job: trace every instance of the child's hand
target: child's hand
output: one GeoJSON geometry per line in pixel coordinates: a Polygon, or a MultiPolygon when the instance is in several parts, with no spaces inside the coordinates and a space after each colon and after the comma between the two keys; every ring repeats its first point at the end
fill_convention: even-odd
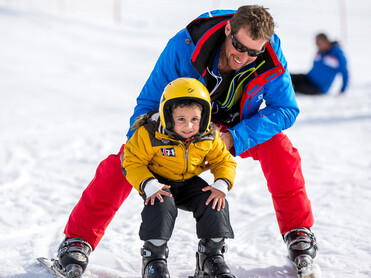
{"type": "Polygon", "coordinates": [[[225,204],[225,198],[226,194],[219,190],[211,186],[207,186],[203,188],[202,191],[211,191],[211,193],[205,204],[207,205],[212,201],[213,201],[212,208],[214,209],[216,208],[218,212],[222,207],[224,210],[225,204]]]}
{"type": "Polygon", "coordinates": [[[146,205],[150,202],[151,205],[154,205],[156,198],[157,198],[162,204],[163,200],[162,196],[164,196],[172,197],[172,194],[162,189],[170,189],[170,186],[168,185],[164,185],[161,189],[156,192],[146,199],[145,204],[146,205]]]}

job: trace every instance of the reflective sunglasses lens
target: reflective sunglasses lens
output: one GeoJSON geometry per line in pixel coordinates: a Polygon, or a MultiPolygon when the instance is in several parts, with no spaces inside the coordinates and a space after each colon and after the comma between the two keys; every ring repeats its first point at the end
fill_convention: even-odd
{"type": "Polygon", "coordinates": [[[232,44],[236,50],[240,52],[244,52],[248,51],[248,49],[235,39],[233,34],[231,34],[232,44]]]}
{"type": "Polygon", "coordinates": [[[265,46],[263,46],[263,49],[259,51],[255,50],[251,50],[247,49],[249,50],[247,51],[249,56],[254,57],[256,57],[263,53],[265,50],[265,46]]]}
{"type": "Polygon", "coordinates": [[[252,50],[248,50],[248,52],[247,50],[248,56],[252,57],[256,57],[260,54],[262,53],[259,51],[252,50]]]}

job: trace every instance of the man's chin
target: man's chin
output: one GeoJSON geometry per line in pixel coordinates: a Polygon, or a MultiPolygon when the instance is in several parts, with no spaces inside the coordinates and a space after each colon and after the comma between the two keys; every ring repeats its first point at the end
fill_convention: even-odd
{"type": "Polygon", "coordinates": [[[235,61],[232,57],[231,60],[228,64],[230,68],[234,71],[237,71],[241,69],[247,65],[247,63],[243,64],[243,63],[240,64],[236,62],[235,61]]]}

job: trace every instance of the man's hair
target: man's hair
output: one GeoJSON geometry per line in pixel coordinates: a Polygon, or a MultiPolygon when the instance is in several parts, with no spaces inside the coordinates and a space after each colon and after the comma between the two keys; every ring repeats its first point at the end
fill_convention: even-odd
{"type": "Polygon", "coordinates": [[[203,106],[197,101],[190,99],[179,99],[172,103],[170,109],[171,107],[171,111],[179,107],[181,108],[186,107],[198,107],[201,111],[203,110],[203,106]]]}
{"type": "Polygon", "coordinates": [[[269,41],[273,34],[275,25],[274,21],[272,17],[268,12],[267,9],[262,6],[254,5],[244,5],[246,6],[241,6],[233,16],[230,21],[232,34],[237,33],[241,28],[245,28],[249,32],[252,39],[255,40],[263,39],[269,41]]]}
{"type": "Polygon", "coordinates": [[[316,35],[316,38],[324,40],[328,42],[329,42],[329,40],[326,34],[322,33],[320,33],[316,35]]]}

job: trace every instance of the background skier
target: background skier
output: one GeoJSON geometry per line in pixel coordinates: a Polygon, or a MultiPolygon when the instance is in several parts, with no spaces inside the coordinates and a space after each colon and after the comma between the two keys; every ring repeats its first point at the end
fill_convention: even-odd
{"type": "Polygon", "coordinates": [[[306,74],[291,74],[293,84],[295,92],[305,94],[313,95],[326,94],[329,90],[335,79],[338,74],[341,74],[342,78],[342,85],[340,89],[340,94],[346,91],[348,84],[348,78],[349,76],[347,66],[347,60],[342,50],[337,42],[331,42],[325,34],[321,33],[316,36],[315,40],[318,50],[314,59],[313,65],[310,71],[306,74]]]}

